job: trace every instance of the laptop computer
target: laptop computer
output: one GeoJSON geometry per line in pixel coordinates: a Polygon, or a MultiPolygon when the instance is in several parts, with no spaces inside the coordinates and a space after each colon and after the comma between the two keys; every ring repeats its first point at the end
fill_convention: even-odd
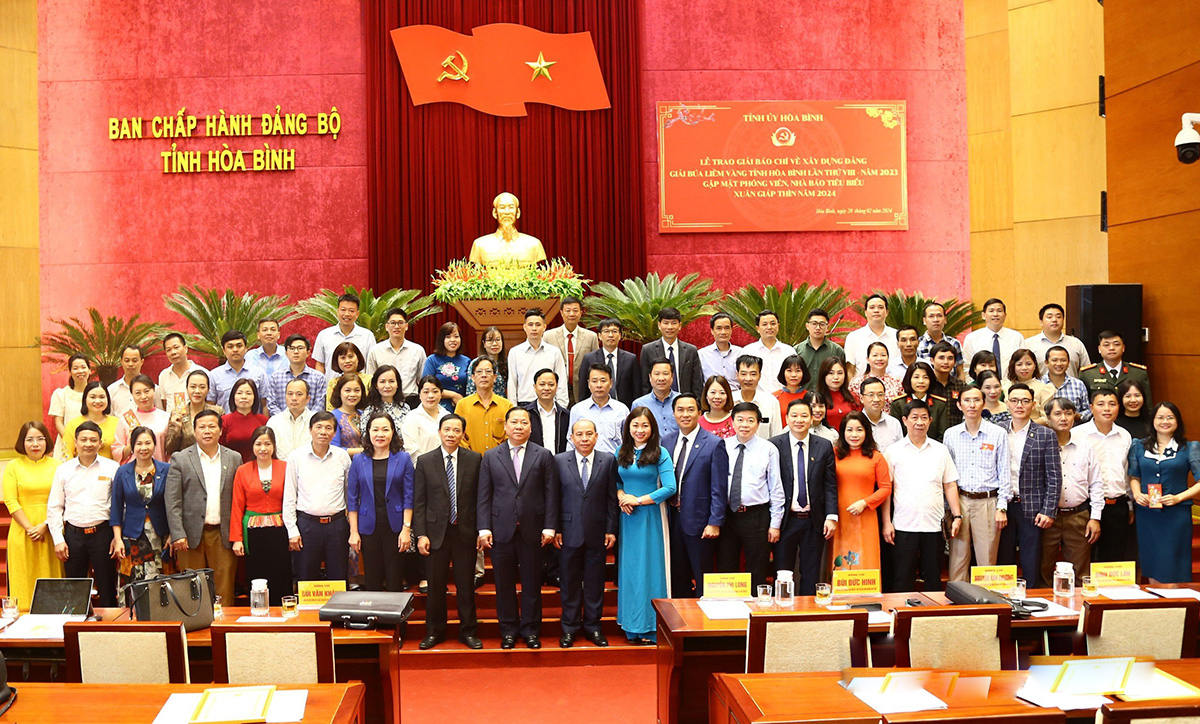
{"type": "Polygon", "coordinates": [[[44,614],[86,616],[91,613],[91,595],[93,583],[93,578],[40,578],[36,581],[30,609],[30,614],[44,614]]]}

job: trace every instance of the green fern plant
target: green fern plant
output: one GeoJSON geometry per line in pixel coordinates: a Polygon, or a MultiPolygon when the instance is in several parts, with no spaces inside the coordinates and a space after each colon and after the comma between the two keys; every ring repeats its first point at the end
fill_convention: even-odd
{"type": "Polygon", "coordinates": [[[164,296],[164,304],[168,310],[178,313],[193,326],[198,334],[184,334],[192,350],[224,360],[220,339],[228,331],[237,329],[246,335],[248,347],[257,343],[257,324],[260,319],[269,318],[278,320],[280,327],[300,317],[286,295],[262,295],[251,293],[237,294],[231,290],[205,289],[196,284],[192,287],[181,286],[177,293],[164,296]]]}
{"type": "MultiPolygon", "coordinates": [[[[953,337],[971,330],[972,324],[978,315],[972,302],[955,298],[939,299],[925,296],[918,292],[910,294],[900,290],[888,293],[873,289],[873,293],[886,296],[888,308],[887,325],[896,328],[905,325],[912,325],[924,334],[925,328],[923,320],[925,306],[928,302],[937,301],[943,305],[946,315],[944,334],[953,337]]],[[[854,313],[865,317],[865,295],[853,307],[854,313]]]]}
{"type": "Polygon", "coordinates": [[[805,282],[795,287],[790,281],[780,289],[771,284],[760,289],[750,284],[730,294],[717,305],[721,311],[730,315],[734,323],[752,336],[757,337],[756,321],[758,313],[767,308],[776,313],[780,324],[779,339],[789,344],[795,344],[807,338],[806,317],[810,310],[817,308],[823,309],[830,315],[831,325],[828,336],[841,338],[856,325],[839,316],[849,305],[850,293],[843,287],[830,285],[824,280],[818,285],[814,286],[805,282]]]}
{"type": "Polygon", "coordinates": [[[348,285],[341,291],[323,289],[313,296],[297,303],[296,309],[299,314],[317,318],[332,324],[338,324],[337,313],[338,297],[343,294],[353,294],[360,299],[358,324],[372,332],[378,342],[387,338],[384,315],[392,308],[401,308],[406,312],[410,325],[425,317],[439,313],[444,309],[436,304],[432,295],[421,296],[419,290],[392,289],[377,297],[370,288],[358,289],[348,285]]]}
{"type": "Polygon", "coordinates": [[[145,355],[150,353],[150,346],[168,331],[167,325],[157,322],[139,322],[139,314],[128,318],[104,317],[97,309],[88,307],[86,321],[73,317],[67,319],[53,318],[49,321],[61,327],[60,331],[50,333],[37,339],[38,343],[45,351],[44,359],[64,365],[69,357],[76,354],[84,356],[93,364],[100,380],[108,384],[116,379],[120,365],[121,353],[127,345],[135,345],[142,348],[145,355]]]}
{"type": "Polygon", "coordinates": [[[585,299],[585,324],[594,327],[600,320],[610,317],[618,319],[624,328],[623,338],[645,343],[658,337],[657,314],[664,306],[679,309],[684,326],[698,318],[716,313],[717,309],[715,305],[722,295],[720,291],[713,288],[713,281],[707,278],[701,279],[698,273],[689,274],[681,279],[672,274],[660,279],[657,273],[650,273],[644,278],[624,279],[620,287],[604,282],[591,284],[593,295],[585,299]]]}

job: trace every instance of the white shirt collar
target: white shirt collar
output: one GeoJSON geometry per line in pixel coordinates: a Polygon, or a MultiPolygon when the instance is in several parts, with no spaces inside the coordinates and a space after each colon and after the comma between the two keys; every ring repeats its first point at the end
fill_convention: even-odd
{"type": "Polygon", "coordinates": [[[595,450],[593,449],[592,453],[586,456],[580,454],[576,449],[576,457],[577,467],[581,466],[583,461],[587,460],[589,466],[594,467],[594,460],[595,450]]]}
{"type": "Polygon", "coordinates": [[[788,433],[791,440],[791,445],[803,444],[807,445],[812,434],[811,430],[802,438],[796,438],[795,434],[790,431],[788,433]]]}

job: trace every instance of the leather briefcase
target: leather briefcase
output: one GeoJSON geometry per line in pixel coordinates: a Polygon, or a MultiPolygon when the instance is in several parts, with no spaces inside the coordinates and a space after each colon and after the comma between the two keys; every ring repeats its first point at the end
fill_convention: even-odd
{"type": "Polygon", "coordinates": [[[1009,598],[977,585],[958,581],[952,581],[947,583],[945,592],[946,596],[953,604],[970,605],[1003,604],[1011,606],[1013,619],[1022,620],[1030,618],[1033,612],[1047,610],[1048,606],[1044,603],[1033,601],[1017,601],[1009,598]]]}
{"type": "Polygon", "coordinates": [[[319,611],[319,619],[348,628],[367,629],[382,627],[395,627],[406,621],[413,611],[413,593],[404,592],[359,591],[335,592],[319,611]]]}

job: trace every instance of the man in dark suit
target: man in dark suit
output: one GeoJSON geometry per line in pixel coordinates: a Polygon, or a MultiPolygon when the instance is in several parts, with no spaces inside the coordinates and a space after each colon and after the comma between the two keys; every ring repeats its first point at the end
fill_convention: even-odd
{"type": "Polygon", "coordinates": [[[193,421],[197,444],[172,455],[165,485],[164,496],[174,552],[180,568],[211,568],[214,572],[215,593],[224,601],[233,602],[237,563],[229,536],[234,476],[242,463],[240,454],[219,445],[222,424],[220,415],[214,411],[206,410],[197,414],[193,421]]]}
{"type": "Polygon", "coordinates": [[[596,425],[591,420],[580,419],[572,430],[573,450],[554,456],[561,489],[560,531],[555,538],[555,546],[561,550],[562,633],[559,647],[570,648],[581,625],[586,637],[598,646],[607,646],[608,642],[600,629],[604,596],[606,555],[615,545],[619,514],[617,498],[617,463],[614,455],[594,450],[598,439],[596,425]]]}
{"type": "Polygon", "coordinates": [[[535,374],[534,388],[537,398],[534,402],[525,403],[522,407],[530,413],[530,441],[545,448],[554,455],[565,451],[569,432],[569,410],[556,402],[555,398],[558,382],[557,373],[549,369],[542,369],[535,374]]]}
{"type": "MultiPolygon", "coordinates": [[[[521,406],[529,412],[530,422],[530,441],[545,448],[554,456],[567,450],[570,411],[556,402],[555,395],[558,388],[558,375],[551,369],[542,369],[535,374],[534,389],[538,399],[521,406]]],[[[557,550],[547,549],[544,556],[544,580],[547,585],[560,586],[560,557],[557,550]]]]}
{"type": "Polygon", "coordinates": [[[483,648],[478,636],[473,580],[478,541],[477,522],[478,483],[482,456],[460,445],[464,435],[465,419],[451,413],[440,420],[438,432],[441,446],[417,458],[413,499],[413,532],[417,539],[418,552],[428,557],[425,569],[429,586],[426,607],[426,636],[418,645],[423,651],[434,647],[444,639],[447,620],[446,596],[450,568],[453,563],[459,621],[459,640],[473,650],[483,648]]]}
{"type": "Polygon", "coordinates": [[[715,571],[716,539],[725,520],[728,493],[727,484],[729,474],[728,457],[724,444],[718,437],[698,426],[700,410],[696,395],[684,392],[673,401],[674,415],[680,429],[663,437],[661,445],[669,452],[675,465],[678,491],[668,507],[671,546],[672,596],[678,598],[703,597],[703,575],[715,571]]]}
{"type": "Polygon", "coordinates": [[[524,408],[513,407],[505,415],[506,442],[484,453],[479,480],[478,507],[479,542],[484,550],[490,549],[497,593],[497,611],[501,632],[501,648],[513,649],[519,633],[529,648],[540,649],[541,587],[543,575],[543,546],[553,542],[559,520],[560,491],[553,456],[544,448],[530,441],[530,412],[524,408]],[[517,599],[516,586],[519,577],[522,588],[520,606],[517,599]]]}
{"type": "Polygon", "coordinates": [[[703,372],[698,350],[695,346],[677,339],[681,326],[681,314],[676,308],[665,307],[658,312],[658,326],[662,337],[647,344],[642,348],[640,357],[641,371],[640,383],[643,395],[650,392],[649,377],[653,364],[657,361],[666,360],[671,364],[674,375],[672,390],[679,392],[689,392],[699,397],[703,390],[703,372]]]}
{"type": "Polygon", "coordinates": [[[811,405],[805,398],[790,402],[787,413],[788,432],[772,437],[770,441],[779,451],[782,483],[785,497],[784,521],[779,541],[774,548],[777,567],[794,569],[799,579],[797,594],[805,596],[815,595],[826,540],[833,537],[838,521],[838,506],[835,458],[832,443],[818,436],[809,434],[812,422],[811,405]]]}
{"type": "MultiPolygon", "coordinates": [[[[590,370],[593,364],[602,364],[613,370],[611,395],[628,407],[632,406],[633,400],[642,395],[642,384],[648,377],[642,374],[639,360],[636,355],[618,347],[622,336],[622,327],[620,322],[612,317],[600,321],[598,331],[601,347],[584,356],[580,366],[580,370],[590,370]]],[[[586,400],[590,395],[588,375],[581,375],[578,380],[577,399],[586,400]]]]}
{"type": "MultiPolygon", "coordinates": [[[[997,561],[1001,565],[1020,563],[1021,571],[1031,587],[1046,585],[1039,582],[1042,550],[1042,531],[1053,524],[1057,515],[1062,481],[1062,467],[1057,437],[1054,431],[1031,420],[1035,404],[1033,391],[1026,385],[1019,383],[1010,386],[1006,400],[1012,419],[1004,425],[1012,441],[1014,432],[1024,432],[1013,495],[1008,504],[1008,525],[1001,531],[997,561]]],[[[1010,455],[1018,455],[1017,445],[1010,445],[1010,455]]]]}

